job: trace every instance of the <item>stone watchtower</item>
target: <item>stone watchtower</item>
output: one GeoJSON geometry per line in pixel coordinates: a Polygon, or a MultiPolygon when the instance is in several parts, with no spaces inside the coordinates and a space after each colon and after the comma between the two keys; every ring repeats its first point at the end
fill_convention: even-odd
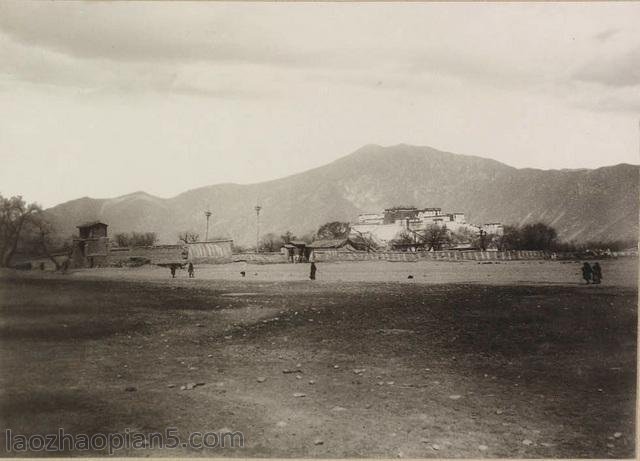
{"type": "Polygon", "coordinates": [[[76,226],[79,230],[79,237],[73,239],[73,250],[71,259],[73,267],[94,267],[104,265],[107,259],[109,250],[109,240],[107,234],[108,225],[99,221],[95,221],[76,226]]]}

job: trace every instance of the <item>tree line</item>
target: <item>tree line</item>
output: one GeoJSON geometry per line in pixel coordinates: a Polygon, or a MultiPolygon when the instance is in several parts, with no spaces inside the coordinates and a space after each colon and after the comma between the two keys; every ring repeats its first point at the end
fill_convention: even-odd
{"type": "MultiPolygon", "coordinates": [[[[516,225],[505,225],[502,234],[480,232],[467,228],[462,228],[454,232],[444,226],[433,224],[421,230],[405,229],[389,243],[392,248],[399,248],[413,246],[429,251],[437,251],[457,245],[467,245],[472,248],[483,250],[492,249],[503,251],[512,251],[527,250],[551,252],[556,251],[583,251],[589,248],[594,248],[617,250],[634,246],[636,242],[626,241],[604,241],[579,244],[559,241],[556,229],[545,223],[537,222],[520,226],[516,225]]],[[[349,238],[356,248],[367,251],[374,251],[380,249],[380,244],[370,234],[357,232],[348,222],[332,221],[321,225],[315,233],[307,234],[299,239],[308,243],[321,239],[342,239],[349,238]]],[[[274,233],[265,234],[260,241],[260,251],[273,252],[278,251],[285,243],[298,239],[292,232],[288,231],[281,235],[274,233]]]]}
{"type": "MultiPolygon", "coordinates": [[[[563,242],[559,240],[557,232],[552,226],[539,222],[520,226],[506,225],[501,235],[474,232],[468,229],[452,232],[444,226],[432,225],[422,230],[417,231],[406,229],[390,242],[391,246],[399,247],[412,245],[427,250],[438,250],[460,244],[466,244],[479,249],[493,248],[499,250],[527,250],[577,252],[589,250],[606,249],[616,251],[637,246],[637,241],[616,240],[610,241],[593,241],[585,243],[563,242]]],[[[16,254],[35,255],[43,255],[50,258],[58,269],[60,264],[53,256],[53,252],[71,252],[71,238],[59,236],[40,205],[33,203],[28,204],[20,195],[7,198],[0,195],[0,267],[8,267],[16,254]]],[[[320,239],[342,239],[349,238],[356,248],[366,251],[376,251],[380,245],[371,235],[357,232],[347,222],[331,221],[320,226],[317,231],[298,237],[289,230],[281,234],[269,233],[263,235],[259,243],[259,251],[278,252],[283,245],[295,240],[301,240],[307,243],[320,239]]],[[[122,247],[155,245],[159,239],[154,232],[131,232],[114,234],[115,244],[122,247]]],[[[200,237],[198,233],[191,231],[185,231],[178,234],[178,241],[184,243],[198,242],[200,237]]],[[[241,251],[245,249],[235,246],[234,251],[241,251]]]]}

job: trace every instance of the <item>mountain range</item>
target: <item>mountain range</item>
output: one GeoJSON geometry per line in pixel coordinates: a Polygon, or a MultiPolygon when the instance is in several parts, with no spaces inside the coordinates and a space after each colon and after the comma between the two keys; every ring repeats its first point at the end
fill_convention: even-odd
{"type": "Polygon", "coordinates": [[[443,152],[435,149],[401,144],[387,147],[368,145],[327,165],[283,178],[255,184],[218,184],[190,190],[171,198],[161,198],[142,192],[107,199],[79,198],[45,210],[59,234],[68,236],[76,233],[75,226],[86,221],[100,220],[108,224],[110,236],[120,232],[156,232],[161,243],[176,243],[179,231],[193,230],[205,237],[205,210],[210,206],[212,213],[209,237],[230,237],[239,245],[256,244],[256,203],[261,204],[260,232],[281,234],[288,230],[299,236],[310,233],[327,221],[355,221],[361,212],[378,212],[392,206],[440,207],[445,212],[464,212],[469,223],[501,222],[505,224],[520,224],[542,221],[555,227],[561,239],[568,241],[609,240],[637,238],[639,209],[639,165],[622,164],[594,169],[560,170],[518,169],[491,159],[443,152]]]}

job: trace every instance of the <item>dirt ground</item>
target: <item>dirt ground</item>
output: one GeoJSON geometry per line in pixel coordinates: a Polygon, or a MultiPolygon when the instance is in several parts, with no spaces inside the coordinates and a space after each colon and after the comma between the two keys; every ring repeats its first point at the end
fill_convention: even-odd
{"type": "MultiPolygon", "coordinates": [[[[4,428],[20,434],[55,433],[61,427],[69,434],[132,431],[153,432],[176,426],[182,434],[218,430],[243,431],[245,448],[118,451],[115,455],[154,456],[367,457],[561,457],[618,458],[634,456],[638,261],[633,258],[603,262],[604,284],[584,287],[579,280],[579,263],[530,261],[493,264],[439,262],[397,263],[373,262],[318,264],[318,281],[307,281],[308,264],[196,266],[196,279],[188,279],[182,270],[174,280],[165,268],[83,270],[64,275],[7,271],[0,273],[0,449],[5,457],[20,454],[6,452],[4,428]],[[180,390],[188,383],[204,383],[192,389],[180,390]]],[[[106,455],[99,451],[62,453],[67,456],[106,455]]]]}

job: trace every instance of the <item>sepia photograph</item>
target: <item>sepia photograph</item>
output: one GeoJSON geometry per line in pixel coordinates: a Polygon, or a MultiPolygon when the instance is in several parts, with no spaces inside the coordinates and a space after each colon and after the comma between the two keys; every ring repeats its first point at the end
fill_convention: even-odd
{"type": "Polygon", "coordinates": [[[0,0],[0,458],[86,457],[357,459],[545,458],[632,459],[636,458],[640,175],[640,2],[395,2],[37,1],[0,0]]]}

